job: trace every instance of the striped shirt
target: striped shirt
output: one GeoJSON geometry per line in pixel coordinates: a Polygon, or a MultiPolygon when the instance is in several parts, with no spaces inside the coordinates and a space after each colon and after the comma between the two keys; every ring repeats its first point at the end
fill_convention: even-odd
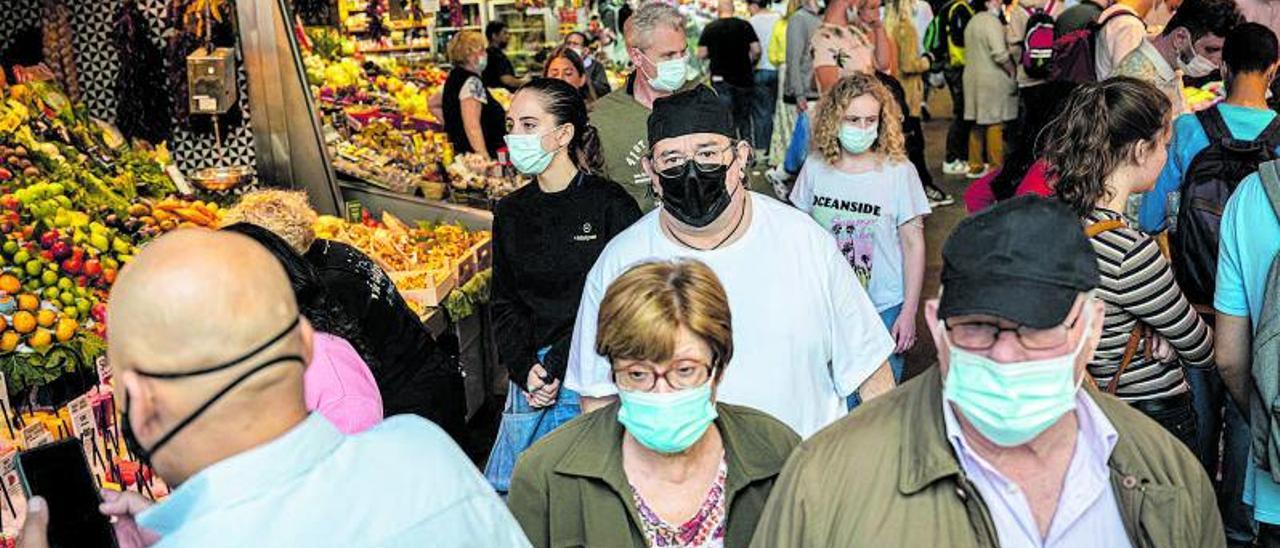
{"type": "MultiPolygon", "coordinates": [[[[1143,340],[1118,385],[1117,396],[1126,401],[1151,400],[1186,392],[1188,388],[1182,366],[1203,368],[1213,366],[1212,331],[1189,303],[1175,281],[1168,261],[1163,257],[1155,240],[1128,225],[1124,227],[1101,233],[1090,239],[1098,258],[1101,283],[1096,295],[1105,302],[1106,310],[1101,341],[1087,370],[1100,387],[1107,387],[1118,370],[1131,334],[1140,321],[1174,346],[1179,359],[1167,364],[1145,357],[1147,341],[1143,340]]],[[[1099,207],[1084,218],[1085,226],[1108,220],[1124,220],[1120,214],[1099,207]]]]}

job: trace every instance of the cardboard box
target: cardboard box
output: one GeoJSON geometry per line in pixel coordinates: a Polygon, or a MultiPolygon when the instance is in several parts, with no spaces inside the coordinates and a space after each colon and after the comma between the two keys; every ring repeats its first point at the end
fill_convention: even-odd
{"type": "Polygon", "coordinates": [[[438,307],[452,290],[456,288],[459,284],[456,270],[450,268],[442,277],[431,271],[410,271],[390,272],[388,275],[406,300],[413,300],[427,307],[438,307]],[[425,273],[433,283],[427,284],[425,288],[409,289],[401,288],[401,281],[409,277],[425,273]]]}

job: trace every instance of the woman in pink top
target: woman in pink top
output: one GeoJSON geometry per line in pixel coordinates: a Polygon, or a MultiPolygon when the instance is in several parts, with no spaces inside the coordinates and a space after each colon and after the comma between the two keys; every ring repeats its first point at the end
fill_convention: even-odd
{"type": "Polygon", "coordinates": [[[282,239],[266,229],[247,223],[238,223],[222,229],[239,233],[254,239],[278,259],[293,287],[301,314],[313,326],[312,356],[304,376],[304,396],[308,409],[321,413],[342,432],[350,434],[363,431],[379,423],[383,417],[382,399],[369,365],[376,364],[365,343],[359,326],[337,306],[331,303],[313,268],[282,239]]]}
{"type": "Polygon", "coordinates": [[[312,343],[313,354],[304,376],[304,397],[308,409],[322,414],[343,433],[355,433],[363,431],[379,423],[383,417],[383,405],[378,388],[368,366],[348,341],[332,334],[316,331],[312,343]]]}

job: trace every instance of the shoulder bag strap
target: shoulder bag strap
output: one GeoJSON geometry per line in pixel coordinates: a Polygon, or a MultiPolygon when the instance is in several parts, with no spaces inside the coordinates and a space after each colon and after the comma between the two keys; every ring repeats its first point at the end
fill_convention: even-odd
{"type": "Polygon", "coordinates": [[[1280,115],[1277,115],[1262,131],[1258,136],[1257,140],[1264,143],[1270,151],[1274,152],[1276,148],[1280,148],[1280,115]]]}
{"type": "Polygon", "coordinates": [[[1139,344],[1145,334],[1145,330],[1140,320],[1131,333],[1126,345],[1122,360],[1115,374],[1106,387],[1107,394],[1115,395],[1118,389],[1121,377],[1135,358],[1139,344]]]}
{"type": "Polygon", "coordinates": [[[1276,161],[1271,161],[1260,164],[1259,169],[1262,185],[1270,202],[1274,213],[1280,220],[1280,160],[1276,161]]]}
{"type": "Polygon", "coordinates": [[[1126,10],[1119,10],[1098,21],[1097,25],[1099,30],[1111,21],[1123,16],[1130,16],[1136,18],[1143,23],[1145,28],[1145,21],[1142,21],[1141,17],[1130,11],[1126,10]]]}
{"type": "Polygon", "coordinates": [[[1202,127],[1211,143],[1221,143],[1222,139],[1231,137],[1230,131],[1217,106],[1198,111],[1195,115],[1202,127]]]}
{"type": "Polygon", "coordinates": [[[1089,238],[1095,237],[1100,234],[1125,227],[1126,223],[1122,220],[1115,219],[1096,222],[1084,228],[1085,235],[1089,238]]]}

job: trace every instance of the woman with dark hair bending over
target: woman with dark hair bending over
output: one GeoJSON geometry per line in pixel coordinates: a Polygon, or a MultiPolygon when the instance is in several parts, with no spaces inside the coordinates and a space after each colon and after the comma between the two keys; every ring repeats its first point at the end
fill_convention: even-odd
{"type": "Polygon", "coordinates": [[[1173,108],[1168,98],[1150,83],[1119,77],[1078,88],[1070,97],[1063,113],[1047,130],[1046,156],[1056,196],[1078,212],[1097,254],[1101,283],[1096,294],[1107,304],[1102,337],[1087,370],[1099,386],[1156,420],[1194,451],[1196,447],[1196,419],[1183,367],[1213,367],[1212,333],[1176,284],[1169,264],[1156,241],[1129,224],[1122,213],[1131,194],[1151,190],[1166,160],[1173,108]]]}
{"type": "Polygon", "coordinates": [[[314,267],[282,238],[269,230],[250,223],[242,222],[227,226],[222,230],[240,233],[251,238],[268,250],[281,264],[294,291],[300,313],[313,331],[310,357],[304,377],[304,398],[308,409],[320,413],[343,433],[359,433],[381,422],[384,412],[381,396],[369,364],[376,364],[376,360],[358,324],[334,301],[329,299],[327,291],[314,267]]]}
{"type": "Polygon", "coordinates": [[[500,363],[508,370],[511,382],[499,434],[486,466],[486,476],[500,493],[505,493],[517,456],[535,440],[580,413],[577,395],[560,386],[567,364],[568,348],[587,274],[610,239],[631,225],[641,214],[634,199],[618,184],[601,177],[604,161],[596,129],[588,124],[587,109],[578,89],[560,80],[541,78],[524,85],[515,94],[507,114],[507,144],[512,164],[519,172],[535,180],[497,203],[493,224],[494,243],[492,301],[495,336],[500,363]]]}

